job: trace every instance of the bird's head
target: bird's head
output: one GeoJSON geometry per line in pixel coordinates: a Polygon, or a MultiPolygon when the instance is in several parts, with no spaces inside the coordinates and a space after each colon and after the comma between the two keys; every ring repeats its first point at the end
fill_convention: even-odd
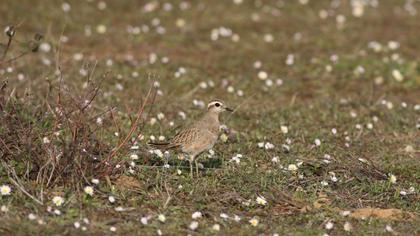
{"type": "Polygon", "coordinates": [[[209,112],[213,112],[218,114],[224,111],[233,112],[233,109],[230,108],[226,106],[224,102],[220,100],[216,99],[209,101],[207,108],[209,112]]]}

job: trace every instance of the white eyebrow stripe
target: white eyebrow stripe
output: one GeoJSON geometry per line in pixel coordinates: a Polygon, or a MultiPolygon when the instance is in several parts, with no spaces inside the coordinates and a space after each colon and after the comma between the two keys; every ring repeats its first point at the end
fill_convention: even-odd
{"type": "Polygon", "coordinates": [[[208,108],[209,108],[217,103],[223,104],[222,103],[218,101],[213,101],[215,102],[211,102],[208,104],[208,108]]]}

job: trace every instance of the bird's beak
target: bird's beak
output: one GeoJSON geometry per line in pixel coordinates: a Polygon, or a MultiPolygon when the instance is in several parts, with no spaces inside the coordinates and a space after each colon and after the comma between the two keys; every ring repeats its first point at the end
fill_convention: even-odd
{"type": "Polygon", "coordinates": [[[227,107],[225,107],[225,110],[229,112],[233,112],[234,110],[234,109],[227,107]]]}

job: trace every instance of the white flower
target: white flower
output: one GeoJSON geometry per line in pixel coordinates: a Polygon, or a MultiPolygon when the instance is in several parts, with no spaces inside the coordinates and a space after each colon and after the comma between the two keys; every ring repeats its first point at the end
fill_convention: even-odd
{"type": "Polygon", "coordinates": [[[369,123],[365,126],[369,129],[373,129],[373,124],[371,123],[369,123]]]}
{"type": "Polygon", "coordinates": [[[334,68],[330,65],[326,65],[325,68],[325,69],[327,72],[331,72],[333,69],[334,68]]]}
{"type": "Polygon", "coordinates": [[[84,192],[89,195],[92,196],[94,194],[94,190],[92,186],[85,186],[84,188],[84,192]]]}
{"type": "Polygon", "coordinates": [[[111,196],[109,196],[108,199],[110,203],[114,203],[115,201],[115,197],[111,196]]]}
{"type": "Polygon", "coordinates": [[[316,146],[320,146],[321,144],[321,143],[320,139],[315,139],[314,143],[315,143],[316,146]]]}
{"type": "Polygon", "coordinates": [[[365,73],[365,68],[362,66],[360,65],[356,67],[354,71],[354,74],[358,76],[359,76],[365,73]]]}
{"type": "Polygon", "coordinates": [[[261,68],[262,64],[261,61],[255,61],[253,65],[254,68],[257,69],[261,68]]]}
{"type": "Polygon", "coordinates": [[[415,192],[415,188],[412,186],[411,186],[408,191],[409,191],[410,194],[413,194],[415,192]]]}
{"type": "Polygon", "coordinates": [[[80,228],[81,225],[80,224],[77,220],[76,222],[73,223],[75,224],[73,224],[76,229],[80,228]]]}
{"type": "Polygon", "coordinates": [[[321,185],[324,186],[328,186],[328,182],[326,181],[321,181],[321,185]]]}
{"type": "Polygon", "coordinates": [[[96,31],[100,34],[102,34],[106,33],[107,29],[105,25],[101,24],[96,27],[96,31]]]}
{"type": "Polygon", "coordinates": [[[244,156],[241,154],[237,154],[233,157],[232,157],[231,161],[235,161],[236,163],[240,163],[240,159],[244,156]]]}
{"type": "Polygon", "coordinates": [[[92,183],[97,185],[98,183],[99,185],[99,179],[93,178],[91,181],[92,183]]]}
{"type": "Polygon", "coordinates": [[[343,216],[347,216],[350,215],[351,211],[346,210],[344,212],[343,210],[340,214],[343,216]]]}
{"type": "Polygon", "coordinates": [[[334,136],[337,132],[337,129],[335,128],[334,127],[331,131],[333,135],[334,133],[334,136]]]}
{"type": "Polygon", "coordinates": [[[200,82],[199,87],[203,89],[205,89],[209,86],[208,85],[205,81],[201,81],[203,82],[200,82]]]}
{"type": "Polygon", "coordinates": [[[325,10],[323,9],[319,11],[319,17],[322,19],[326,19],[328,16],[328,12],[325,10]]]}
{"type": "Polygon", "coordinates": [[[138,160],[139,158],[137,154],[131,154],[130,157],[132,160],[138,160]]]}
{"type": "Polygon", "coordinates": [[[236,162],[238,165],[240,162],[240,157],[237,155],[236,155],[232,157],[231,162],[236,162]]]}
{"type": "Polygon", "coordinates": [[[259,224],[259,220],[258,219],[254,217],[255,218],[253,218],[250,220],[249,221],[250,224],[255,227],[259,224]]]}
{"type": "Polygon", "coordinates": [[[289,66],[294,64],[294,55],[292,54],[288,54],[286,61],[286,65],[290,65],[289,66]]]}
{"type": "Polygon", "coordinates": [[[266,150],[273,149],[275,147],[272,143],[267,142],[267,144],[266,142],[264,146],[266,150]]]}
{"type": "Polygon", "coordinates": [[[264,197],[260,196],[259,195],[256,199],[256,202],[260,205],[261,205],[265,206],[267,203],[266,199],[264,197]]]}
{"type": "Polygon", "coordinates": [[[10,186],[6,185],[2,185],[0,188],[0,192],[2,196],[6,195],[10,195],[11,194],[11,190],[10,186]]]}
{"type": "Polygon", "coordinates": [[[225,213],[221,213],[220,216],[221,218],[226,219],[230,217],[225,213]]]}
{"type": "Polygon", "coordinates": [[[256,145],[260,148],[263,148],[264,146],[264,142],[260,142],[256,145]]]}
{"type": "Polygon", "coordinates": [[[158,215],[158,220],[162,222],[163,224],[166,220],[166,219],[165,215],[161,214],[158,215]]]}
{"type": "Polygon", "coordinates": [[[268,77],[268,76],[267,72],[263,71],[260,71],[258,74],[258,78],[262,80],[266,80],[268,77]]]}
{"type": "Polygon", "coordinates": [[[392,184],[395,184],[397,180],[397,177],[395,175],[391,174],[390,173],[389,180],[392,184]]]}
{"type": "Polygon", "coordinates": [[[179,17],[176,21],[176,26],[179,28],[181,28],[185,26],[186,22],[184,19],[180,18],[179,17]]]}
{"type": "Polygon", "coordinates": [[[6,213],[9,211],[8,207],[4,205],[2,205],[0,209],[1,212],[6,213]]]}
{"type": "Polygon", "coordinates": [[[281,126],[281,132],[285,134],[289,133],[288,132],[288,127],[286,126],[281,126]]]}
{"type": "Polygon", "coordinates": [[[287,170],[288,168],[288,170],[293,172],[298,170],[298,167],[294,164],[289,164],[287,170]]]}
{"type": "Polygon", "coordinates": [[[227,142],[228,138],[228,136],[224,133],[220,135],[220,140],[223,142],[227,142]]]}
{"type": "Polygon", "coordinates": [[[407,145],[404,149],[405,152],[410,153],[414,153],[415,151],[414,147],[411,145],[407,145]]]}
{"type": "Polygon", "coordinates": [[[272,34],[265,34],[264,37],[264,41],[268,43],[269,43],[273,42],[274,38],[272,34]]]}
{"type": "Polygon", "coordinates": [[[153,125],[157,122],[157,119],[153,117],[153,118],[150,119],[150,124],[153,125]]]}
{"type": "Polygon", "coordinates": [[[212,230],[215,231],[220,231],[220,225],[219,224],[215,224],[212,226],[212,230]]]}
{"type": "Polygon", "coordinates": [[[330,230],[334,227],[334,224],[330,221],[326,223],[325,228],[325,229],[330,230]]]}
{"type": "Polygon", "coordinates": [[[156,155],[161,158],[163,157],[163,154],[161,150],[157,149],[153,151],[155,155],[156,155]]]}
{"type": "Polygon", "coordinates": [[[120,206],[119,206],[115,208],[115,211],[120,212],[126,211],[126,209],[120,206]]]}
{"type": "Polygon", "coordinates": [[[37,217],[35,214],[31,213],[28,215],[29,220],[35,220],[37,217]]]}
{"type": "Polygon", "coordinates": [[[358,158],[359,161],[363,163],[368,163],[368,161],[366,159],[362,158],[358,158]]]}
{"type": "Polygon", "coordinates": [[[400,47],[400,43],[396,41],[389,41],[388,44],[388,48],[392,50],[395,50],[399,48],[400,47]]]}
{"type": "Polygon", "coordinates": [[[111,232],[115,232],[117,230],[116,227],[112,226],[111,225],[110,230],[111,232]]]}
{"type": "Polygon", "coordinates": [[[165,118],[165,115],[163,113],[159,113],[157,116],[158,119],[161,120],[165,118]]]}
{"type": "Polygon", "coordinates": [[[192,221],[189,226],[190,229],[192,230],[196,230],[198,227],[198,222],[196,221],[192,221]]]}
{"type": "Polygon", "coordinates": [[[64,202],[64,199],[60,196],[57,196],[53,197],[52,201],[57,207],[61,206],[64,202]]]}
{"type": "Polygon", "coordinates": [[[97,6],[99,10],[104,10],[107,6],[106,2],[102,1],[98,2],[97,6]]]}
{"type": "Polygon", "coordinates": [[[277,156],[273,157],[271,161],[274,163],[278,163],[278,161],[279,161],[277,156]]]}
{"type": "Polygon", "coordinates": [[[49,144],[50,142],[49,138],[48,137],[44,137],[43,140],[44,145],[45,144],[49,144]]]}
{"type": "Polygon", "coordinates": [[[141,220],[140,220],[143,225],[147,225],[148,223],[149,217],[142,217],[141,220]]]}
{"type": "Polygon", "coordinates": [[[65,12],[69,12],[71,9],[71,5],[69,3],[65,2],[63,3],[62,4],[62,10],[65,12]]]}
{"type": "Polygon", "coordinates": [[[77,61],[81,61],[83,58],[83,54],[81,53],[75,53],[73,56],[73,60],[77,61]]]}
{"type": "Polygon", "coordinates": [[[197,219],[202,217],[202,213],[198,211],[194,212],[192,215],[192,219],[197,219]]]}
{"type": "Polygon", "coordinates": [[[39,49],[43,52],[47,53],[51,51],[51,45],[49,43],[43,42],[45,43],[41,43],[41,46],[40,44],[39,49]]]}
{"type": "Polygon", "coordinates": [[[352,1],[353,5],[352,3],[352,12],[353,16],[358,17],[359,17],[363,16],[364,12],[364,3],[361,1],[352,1]]]}
{"type": "Polygon", "coordinates": [[[392,75],[396,81],[400,82],[403,81],[404,78],[400,71],[396,69],[395,68],[392,72],[392,75]]]}

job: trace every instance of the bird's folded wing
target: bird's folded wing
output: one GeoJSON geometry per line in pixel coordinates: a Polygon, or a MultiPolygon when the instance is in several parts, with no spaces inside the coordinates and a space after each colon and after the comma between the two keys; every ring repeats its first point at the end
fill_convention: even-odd
{"type": "Polygon", "coordinates": [[[178,133],[171,141],[172,144],[177,144],[182,145],[187,144],[192,142],[197,138],[200,133],[200,129],[194,128],[189,128],[178,133]]]}

